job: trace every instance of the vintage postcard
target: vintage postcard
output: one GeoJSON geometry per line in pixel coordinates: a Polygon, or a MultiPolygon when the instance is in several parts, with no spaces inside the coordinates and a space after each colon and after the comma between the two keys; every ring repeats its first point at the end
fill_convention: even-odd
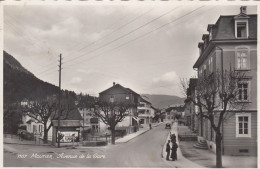
{"type": "Polygon", "coordinates": [[[3,167],[46,167],[127,168],[258,168],[258,147],[257,74],[258,6],[256,2],[248,1],[223,1],[219,2],[191,1],[48,1],[1,1],[1,28],[3,77],[2,146],[3,167]]]}

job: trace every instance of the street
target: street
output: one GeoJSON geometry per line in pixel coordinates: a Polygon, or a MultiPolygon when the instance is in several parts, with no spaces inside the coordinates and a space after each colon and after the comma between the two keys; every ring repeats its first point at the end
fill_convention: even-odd
{"type": "Polygon", "coordinates": [[[42,146],[23,145],[13,144],[5,144],[4,159],[4,166],[7,167],[148,167],[146,168],[154,167],[165,168],[170,167],[161,157],[162,146],[164,145],[169,130],[164,129],[164,124],[162,124],[157,127],[155,127],[151,130],[133,139],[128,142],[114,145],[110,145],[105,147],[81,148],[76,149],[60,148],[60,149],[52,147],[42,146]]]}

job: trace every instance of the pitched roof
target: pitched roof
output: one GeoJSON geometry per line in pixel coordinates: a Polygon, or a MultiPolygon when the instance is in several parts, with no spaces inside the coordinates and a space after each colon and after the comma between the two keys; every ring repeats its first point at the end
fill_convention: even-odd
{"type": "Polygon", "coordinates": [[[213,39],[235,39],[234,18],[235,19],[239,18],[248,18],[249,28],[249,39],[256,39],[257,37],[257,15],[247,15],[243,14],[243,16],[240,14],[237,15],[221,15],[218,19],[215,25],[215,26],[217,30],[213,39]]]}
{"type": "Polygon", "coordinates": [[[142,97],[140,99],[141,102],[145,102],[151,104],[150,102],[146,100],[142,97]]]}
{"type": "Polygon", "coordinates": [[[116,84],[111,87],[99,93],[100,94],[101,94],[105,93],[112,89],[116,87],[118,87],[125,91],[127,93],[133,93],[134,95],[141,96],[139,94],[135,92],[131,89],[130,88],[126,88],[119,84],[116,84]]]}
{"type": "MultiPolygon", "coordinates": [[[[208,27],[208,31],[210,27],[213,27],[212,38],[212,39],[209,44],[206,48],[201,54],[195,63],[193,67],[194,68],[198,68],[207,56],[209,54],[205,54],[209,52],[210,52],[217,42],[222,42],[224,41],[232,43],[239,42],[241,41],[241,39],[238,39],[235,36],[235,22],[234,20],[238,18],[247,18],[248,20],[249,30],[249,34],[247,39],[242,39],[244,41],[250,42],[251,43],[252,41],[256,41],[257,37],[257,14],[247,15],[243,13],[241,14],[235,15],[222,15],[220,16],[215,24],[209,24],[208,27]]],[[[198,47],[203,44],[198,43],[198,47]]]]}
{"type": "Polygon", "coordinates": [[[125,88],[128,90],[132,93],[136,95],[140,96],[140,95],[131,89],[129,88],[125,88]]]}
{"type": "MultiPolygon", "coordinates": [[[[80,114],[79,110],[76,108],[72,110],[66,115],[62,116],[61,117],[60,119],[63,120],[82,120],[82,116],[80,114]],[[64,116],[67,116],[66,119],[64,116]]],[[[56,117],[52,119],[58,119],[58,113],[56,113],[55,116],[56,117]]]]}

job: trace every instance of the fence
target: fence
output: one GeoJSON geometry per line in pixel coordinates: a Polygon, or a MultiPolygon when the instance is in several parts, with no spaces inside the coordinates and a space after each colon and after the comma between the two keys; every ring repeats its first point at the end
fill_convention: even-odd
{"type": "MultiPolygon", "coordinates": [[[[95,135],[93,136],[89,135],[84,138],[83,141],[104,141],[108,143],[111,143],[112,137],[111,135],[107,134],[105,135],[95,135]]],[[[121,135],[115,135],[115,140],[124,137],[121,135]]]]}
{"type": "Polygon", "coordinates": [[[4,142],[7,143],[16,143],[27,144],[31,144],[40,145],[45,144],[42,139],[42,138],[39,137],[39,135],[30,134],[32,135],[28,136],[29,135],[16,134],[4,133],[4,142]]]}

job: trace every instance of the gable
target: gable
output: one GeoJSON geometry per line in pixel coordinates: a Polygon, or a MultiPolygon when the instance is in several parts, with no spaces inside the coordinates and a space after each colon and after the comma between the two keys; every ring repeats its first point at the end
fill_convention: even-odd
{"type": "Polygon", "coordinates": [[[111,87],[104,91],[99,93],[100,95],[111,94],[127,94],[131,92],[129,91],[125,88],[122,86],[118,84],[116,84],[116,85],[111,87]]]}

